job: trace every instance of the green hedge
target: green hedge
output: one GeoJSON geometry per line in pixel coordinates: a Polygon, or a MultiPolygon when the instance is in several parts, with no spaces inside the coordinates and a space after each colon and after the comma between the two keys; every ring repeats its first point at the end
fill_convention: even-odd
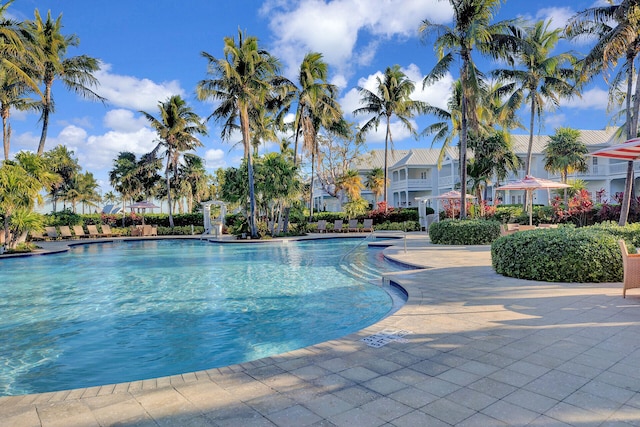
{"type": "Polygon", "coordinates": [[[500,222],[491,220],[462,220],[448,219],[432,223],[429,229],[429,235],[432,243],[436,244],[457,245],[484,245],[489,244],[500,236],[500,222]]]}
{"type": "Polygon", "coordinates": [[[497,273],[510,277],[551,282],[617,282],[622,281],[623,272],[622,261],[616,237],[607,231],[589,228],[562,227],[557,229],[544,229],[524,231],[501,237],[494,242],[491,249],[493,267],[497,273]]]}

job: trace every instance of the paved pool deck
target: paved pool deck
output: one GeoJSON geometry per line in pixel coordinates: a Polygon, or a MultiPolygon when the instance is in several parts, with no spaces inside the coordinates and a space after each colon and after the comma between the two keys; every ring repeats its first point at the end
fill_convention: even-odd
{"type": "Polygon", "coordinates": [[[403,241],[385,249],[386,256],[417,268],[387,275],[409,292],[408,302],[393,315],[361,331],[342,338],[254,362],[169,377],[66,391],[0,398],[0,426],[348,426],[502,426],[506,425],[563,426],[640,426],[640,290],[631,290],[623,300],[620,283],[582,284],[550,283],[511,279],[496,274],[491,267],[489,246],[455,247],[433,245],[420,233],[408,237],[406,252],[403,241]],[[378,348],[367,345],[363,338],[377,341],[378,348]]]}

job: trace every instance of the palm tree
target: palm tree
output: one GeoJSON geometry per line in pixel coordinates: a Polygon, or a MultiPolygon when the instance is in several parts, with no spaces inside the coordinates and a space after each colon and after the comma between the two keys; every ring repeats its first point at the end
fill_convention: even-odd
{"type": "Polygon", "coordinates": [[[204,160],[195,154],[187,153],[184,156],[184,163],[179,168],[178,175],[181,186],[184,195],[187,199],[187,208],[188,212],[194,212],[194,201],[199,204],[209,196],[209,177],[206,171],[204,160]]]}
{"type": "Polygon", "coordinates": [[[22,110],[35,109],[36,103],[25,95],[32,90],[41,96],[37,81],[38,79],[34,64],[36,63],[37,51],[30,42],[29,34],[23,30],[24,26],[13,20],[5,18],[8,6],[13,2],[10,1],[0,6],[0,65],[0,115],[2,117],[4,157],[7,161],[9,157],[11,128],[8,122],[11,108],[22,110]]]}
{"type": "Polygon", "coordinates": [[[140,111],[150,123],[152,128],[157,132],[160,141],[153,152],[164,149],[166,160],[165,175],[167,190],[169,217],[170,227],[174,228],[172,209],[170,177],[172,172],[175,179],[178,173],[178,167],[181,156],[184,152],[190,151],[203,145],[195,135],[206,135],[207,131],[199,116],[193,111],[179,95],[174,95],[165,101],[158,104],[160,114],[159,119],[146,112],[140,111]]]}
{"type": "Polygon", "coordinates": [[[103,101],[106,100],[91,89],[99,84],[93,73],[100,69],[99,60],[85,55],[66,58],[68,48],[79,46],[79,38],[75,35],[62,35],[62,14],[54,21],[51,16],[51,11],[48,11],[46,21],[43,20],[37,8],[34,13],[35,19],[26,23],[34,44],[41,54],[39,67],[40,71],[40,78],[44,85],[44,92],[39,109],[41,110],[42,130],[37,152],[40,156],[44,151],[49,121],[49,116],[54,110],[54,104],[52,94],[52,88],[54,81],[58,79],[70,90],[88,99],[103,101]]]}
{"type": "Polygon", "coordinates": [[[448,72],[456,56],[460,59],[461,102],[460,137],[461,205],[460,218],[466,218],[466,185],[467,143],[469,128],[478,129],[478,120],[476,114],[478,99],[479,76],[472,57],[473,50],[495,58],[510,59],[509,55],[519,45],[518,38],[512,35],[517,34],[512,21],[491,22],[500,4],[500,0],[449,0],[454,12],[454,23],[452,27],[434,23],[425,19],[418,30],[426,37],[436,33],[435,48],[439,59],[433,70],[423,79],[423,87],[440,79],[448,72]]]}
{"type": "Polygon", "coordinates": [[[416,114],[425,110],[426,104],[420,101],[413,101],[410,97],[415,88],[414,84],[401,70],[399,64],[392,67],[387,67],[382,78],[376,76],[377,86],[375,92],[362,87],[357,87],[361,97],[360,103],[365,105],[353,111],[354,115],[368,114],[373,115],[360,129],[359,134],[361,138],[367,133],[377,128],[383,118],[386,128],[385,134],[384,177],[383,201],[387,203],[388,161],[389,144],[393,148],[393,139],[391,131],[391,119],[394,115],[406,129],[416,136],[416,132],[410,120],[416,114]]]}
{"type": "Polygon", "coordinates": [[[114,160],[113,167],[109,172],[109,180],[112,187],[121,194],[122,208],[123,214],[122,223],[123,228],[125,224],[125,208],[126,202],[131,200],[135,194],[139,194],[142,190],[142,185],[138,178],[137,171],[138,167],[135,154],[130,152],[120,152],[117,158],[114,160]]]}
{"type": "Polygon", "coordinates": [[[375,168],[368,172],[366,176],[365,187],[372,191],[374,198],[374,206],[377,205],[378,199],[383,192],[384,192],[385,182],[384,172],[382,168],[375,168]]]}
{"type": "MultiPolygon", "coordinates": [[[[579,172],[584,172],[588,171],[588,165],[585,156],[588,152],[586,145],[580,140],[580,131],[570,128],[557,128],[555,134],[551,136],[547,145],[543,151],[545,155],[545,162],[544,167],[548,172],[555,173],[559,172],[563,183],[567,183],[568,174],[574,171],[579,172]]],[[[565,187],[564,198],[565,196],[565,206],[568,206],[568,194],[565,187]]]]}
{"type": "Polygon", "coordinates": [[[346,172],[339,180],[337,184],[347,195],[350,201],[360,199],[361,192],[365,187],[362,182],[361,178],[358,171],[353,169],[346,172]]]}
{"type": "Polygon", "coordinates": [[[328,83],[328,64],[322,60],[322,53],[310,52],[305,55],[300,67],[298,81],[299,86],[295,92],[294,96],[297,102],[297,106],[295,118],[293,125],[295,130],[294,135],[294,166],[297,165],[298,156],[299,138],[300,135],[307,135],[304,130],[309,130],[309,119],[321,111],[333,117],[331,119],[338,120],[342,115],[340,108],[336,101],[338,90],[337,86],[328,83]]]}
{"type": "Polygon", "coordinates": [[[278,79],[279,63],[276,58],[258,47],[258,39],[238,31],[238,40],[232,37],[224,37],[224,58],[217,58],[205,52],[201,52],[208,62],[208,72],[213,78],[199,81],[196,91],[199,100],[209,99],[220,100],[220,104],[209,117],[218,120],[225,120],[221,133],[222,140],[229,140],[235,130],[240,129],[248,173],[250,216],[249,221],[251,237],[257,237],[257,233],[253,162],[250,114],[252,110],[257,110],[259,106],[267,105],[273,98],[274,87],[283,81],[278,79]]]}
{"type": "Polygon", "coordinates": [[[523,102],[527,102],[530,108],[529,141],[525,163],[525,174],[530,176],[535,123],[536,116],[540,121],[546,107],[550,104],[554,107],[558,106],[561,98],[568,98],[576,94],[576,86],[570,81],[575,75],[574,67],[563,67],[567,65],[572,65],[576,60],[574,56],[568,53],[562,53],[555,55],[551,55],[557,44],[561,34],[561,29],[550,29],[551,21],[540,21],[525,29],[524,41],[526,48],[519,51],[517,57],[518,63],[525,69],[496,69],[492,74],[501,81],[514,82],[517,86],[505,104],[510,106],[511,110],[517,109],[523,102]]]}
{"type": "MultiPolygon", "coordinates": [[[[626,113],[626,135],[627,139],[635,138],[638,134],[638,119],[640,112],[640,85],[635,85],[635,95],[633,91],[633,86],[640,76],[640,67],[635,77],[635,61],[640,51],[640,21],[638,17],[640,6],[637,0],[622,0],[619,5],[613,5],[593,7],[578,13],[571,19],[565,31],[568,36],[572,38],[583,36],[596,36],[598,40],[587,56],[580,63],[584,81],[591,79],[602,71],[613,69],[619,70],[610,83],[609,99],[613,100],[615,94],[622,82],[626,81],[625,109],[626,113]],[[622,66],[617,69],[617,63],[621,58],[625,58],[622,66]]],[[[632,195],[633,183],[633,161],[628,161],[624,194],[619,221],[619,225],[624,226],[627,222],[632,195]]]]}
{"type": "Polygon", "coordinates": [[[52,205],[53,213],[57,208],[57,202],[65,193],[67,189],[72,187],[76,175],[80,172],[81,168],[75,155],[74,151],[68,149],[67,146],[59,145],[54,148],[44,153],[44,158],[48,166],[50,172],[59,175],[61,179],[55,182],[47,189],[52,205]]]}

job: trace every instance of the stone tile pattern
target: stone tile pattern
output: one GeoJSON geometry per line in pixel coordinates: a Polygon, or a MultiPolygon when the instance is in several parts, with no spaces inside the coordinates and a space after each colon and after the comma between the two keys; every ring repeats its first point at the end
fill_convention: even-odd
{"type": "Polygon", "coordinates": [[[406,305],[395,314],[364,330],[344,338],[241,365],[143,381],[51,393],[0,398],[0,426],[297,426],[481,426],[528,425],[555,426],[640,425],[640,292],[621,299],[621,284],[554,284],[510,279],[498,275],[490,268],[489,247],[446,248],[430,246],[421,235],[410,240],[406,254],[401,247],[388,248],[385,255],[401,261],[431,268],[388,275],[411,295],[406,305]],[[387,331],[412,331],[397,341],[391,340],[382,347],[370,347],[362,339],[387,331]]]}

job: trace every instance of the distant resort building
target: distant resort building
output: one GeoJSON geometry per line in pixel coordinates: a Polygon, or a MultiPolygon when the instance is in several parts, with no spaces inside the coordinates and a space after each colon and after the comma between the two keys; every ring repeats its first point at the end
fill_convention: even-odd
{"type": "MultiPolygon", "coordinates": [[[[441,194],[459,187],[460,180],[458,151],[455,147],[447,150],[440,169],[437,166],[441,148],[419,148],[389,151],[388,156],[388,202],[390,207],[418,207],[417,199],[441,194]]],[[[593,200],[599,202],[611,199],[615,193],[624,191],[627,162],[618,160],[587,156],[589,168],[587,172],[569,174],[569,180],[578,179],[583,181],[593,200]],[[600,190],[604,190],[603,200],[597,200],[600,190]]],[[[587,147],[590,152],[615,144],[623,143],[624,139],[615,139],[615,128],[608,128],[604,130],[581,130],[581,140],[587,147]]],[[[551,174],[544,170],[545,159],[543,151],[549,140],[548,135],[534,135],[531,170],[531,176],[559,181],[559,174],[551,174]]],[[[362,158],[356,166],[364,184],[367,173],[376,168],[384,168],[384,150],[373,150],[362,158]]],[[[314,190],[314,211],[341,211],[341,202],[317,186],[314,190]]],[[[523,166],[527,154],[529,135],[511,135],[515,153],[522,161],[523,166]]],[[[499,191],[498,195],[504,204],[522,204],[524,196],[524,191],[499,191]]],[[[533,203],[547,205],[549,200],[547,189],[534,192],[533,203]]],[[[516,173],[511,173],[504,183],[523,178],[525,173],[524,167],[516,173]]],[[[494,181],[494,185],[487,188],[488,200],[491,204],[496,193],[495,188],[499,184],[494,181]]],[[[364,189],[361,196],[374,205],[374,196],[370,190],[364,189]]],[[[635,165],[636,177],[640,167],[640,161],[635,165]]]]}

